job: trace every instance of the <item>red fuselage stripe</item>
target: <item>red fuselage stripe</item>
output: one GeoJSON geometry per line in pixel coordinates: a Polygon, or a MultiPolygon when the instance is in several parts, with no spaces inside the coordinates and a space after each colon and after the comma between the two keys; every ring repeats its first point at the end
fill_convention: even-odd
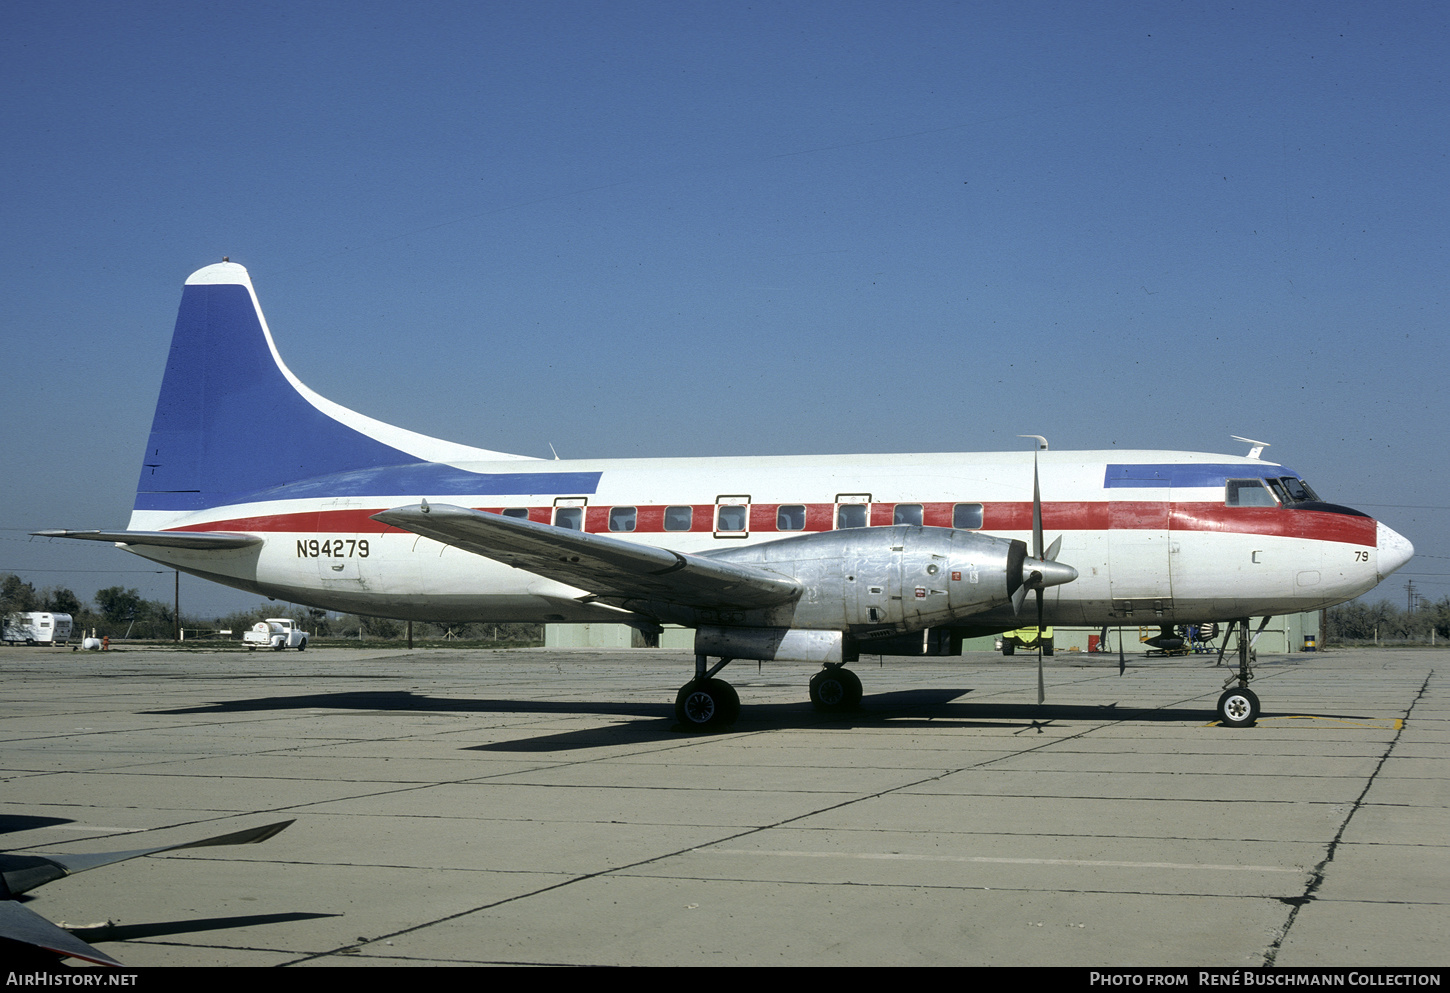
{"type": "MultiPolygon", "coordinates": [[[[1042,511],[1044,533],[1077,531],[1146,530],[1255,534],[1373,546],[1378,542],[1375,520],[1341,513],[1274,507],[1229,507],[1216,503],[1170,503],[1166,501],[1085,502],[1044,503],[1042,511]]],[[[182,531],[273,532],[327,534],[381,534],[400,530],[370,519],[385,507],[371,509],[289,513],[230,519],[172,529],[182,531]]],[[[804,531],[781,531],[777,526],[778,504],[750,504],[749,533],[797,534],[830,530],[835,520],[836,504],[785,504],[805,507],[804,531]]],[[[631,533],[712,533],[715,504],[692,505],[692,524],[688,532],[665,529],[665,506],[637,506],[635,528],[631,533]]],[[[1032,504],[1024,502],[983,504],[982,532],[1031,531],[1032,504]]],[[[927,526],[951,527],[954,503],[922,503],[922,523],[927,526]]],[[[594,505],[586,508],[585,531],[608,534],[609,505],[594,505]]],[[[869,518],[873,527],[892,523],[892,504],[872,504],[869,518]]],[[[529,520],[551,524],[551,506],[529,508],[529,520]]],[[[502,507],[476,508],[501,513],[502,507]]]]}

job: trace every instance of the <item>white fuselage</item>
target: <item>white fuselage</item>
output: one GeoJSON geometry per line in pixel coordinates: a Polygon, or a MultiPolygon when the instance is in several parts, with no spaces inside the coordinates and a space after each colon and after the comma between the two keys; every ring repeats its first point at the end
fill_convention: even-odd
{"type": "MultiPolygon", "coordinates": [[[[377,493],[340,479],[329,495],[244,503],[193,511],[136,510],[128,527],[140,531],[175,530],[255,534],[266,539],[258,546],[224,551],[126,545],[140,555],[215,581],[276,598],[362,614],[440,621],[606,621],[626,616],[615,608],[582,600],[586,592],[370,519],[374,513],[421,500],[518,515],[546,524],[582,524],[583,530],[689,553],[704,553],[858,524],[918,523],[930,527],[957,527],[1032,542],[1032,453],[949,454],[452,463],[489,481],[488,493],[377,493]],[[510,479],[546,492],[512,491],[510,479]]],[[[1077,569],[1077,580],[1045,591],[1047,623],[1058,625],[1170,624],[1304,611],[1338,603],[1367,591],[1409,557],[1409,543],[1365,515],[1319,503],[1233,506],[1226,503],[1224,479],[1295,475],[1262,460],[1181,452],[1038,452],[1045,541],[1062,538],[1058,560],[1077,569]]],[[[1019,627],[1009,606],[971,619],[972,627],[1019,627]]]]}

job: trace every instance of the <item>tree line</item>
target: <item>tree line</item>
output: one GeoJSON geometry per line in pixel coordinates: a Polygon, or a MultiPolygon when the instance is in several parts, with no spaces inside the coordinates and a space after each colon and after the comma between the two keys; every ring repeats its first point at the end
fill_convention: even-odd
{"type": "Polygon", "coordinates": [[[1450,643],[1450,596],[1437,602],[1423,601],[1413,610],[1403,609],[1388,601],[1369,602],[1352,601],[1327,610],[1328,644],[1355,642],[1450,643]]]}
{"type": "MultiPolygon", "coordinates": [[[[92,602],[83,602],[72,590],[60,585],[37,590],[33,584],[12,573],[0,574],[0,616],[18,612],[41,611],[71,615],[74,641],[91,632],[115,639],[172,639],[177,626],[174,604],[143,598],[135,588],[114,586],[96,591],[92,602]]],[[[202,618],[182,612],[180,627],[186,631],[186,638],[213,636],[226,630],[234,640],[260,620],[287,616],[315,638],[399,640],[407,637],[407,622],[390,619],[346,614],[338,615],[319,609],[265,602],[248,610],[234,612],[223,617],[202,618]]],[[[539,624],[504,623],[445,624],[432,622],[413,622],[414,640],[485,642],[504,644],[543,644],[543,626],[539,624]]]]}

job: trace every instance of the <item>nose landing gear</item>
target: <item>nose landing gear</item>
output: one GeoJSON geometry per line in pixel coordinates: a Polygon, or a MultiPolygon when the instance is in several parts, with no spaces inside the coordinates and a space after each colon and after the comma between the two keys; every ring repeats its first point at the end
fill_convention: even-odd
{"type": "MultiPolygon", "coordinates": [[[[1248,727],[1255,723],[1260,713],[1260,703],[1255,693],[1247,688],[1253,676],[1250,665],[1251,641],[1248,629],[1249,618],[1243,618],[1235,623],[1238,629],[1239,641],[1239,671],[1225,681],[1225,689],[1218,700],[1216,708],[1221,725],[1232,727],[1248,727]]],[[[1265,617],[1260,624],[1259,631],[1263,630],[1269,619],[1265,617]]]]}

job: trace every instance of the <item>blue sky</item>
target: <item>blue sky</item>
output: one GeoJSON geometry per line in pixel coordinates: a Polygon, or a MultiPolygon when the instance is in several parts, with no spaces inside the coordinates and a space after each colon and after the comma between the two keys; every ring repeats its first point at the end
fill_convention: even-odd
{"type": "MultiPolygon", "coordinates": [[[[1233,434],[1272,441],[1267,456],[1299,469],[1325,497],[1370,511],[1414,541],[1418,557],[1380,591],[1403,604],[1406,578],[1435,600],[1450,593],[1446,307],[1450,264],[1450,8],[1436,3],[333,3],[16,3],[0,7],[0,342],[5,346],[9,464],[0,479],[0,569],[83,594],[118,582],[169,599],[171,575],[107,547],[26,539],[32,528],[124,526],[184,278],[225,255],[248,266],[284,358],[305,383],[347,407],[439,437],[523,454],[575,457],[1018,449],[1029,431],[1067,448],[1148,448],[1243,453],[1233,434]]],[[[221,611],[256,599],[183,578],[183,609],[221,611]]]]}

